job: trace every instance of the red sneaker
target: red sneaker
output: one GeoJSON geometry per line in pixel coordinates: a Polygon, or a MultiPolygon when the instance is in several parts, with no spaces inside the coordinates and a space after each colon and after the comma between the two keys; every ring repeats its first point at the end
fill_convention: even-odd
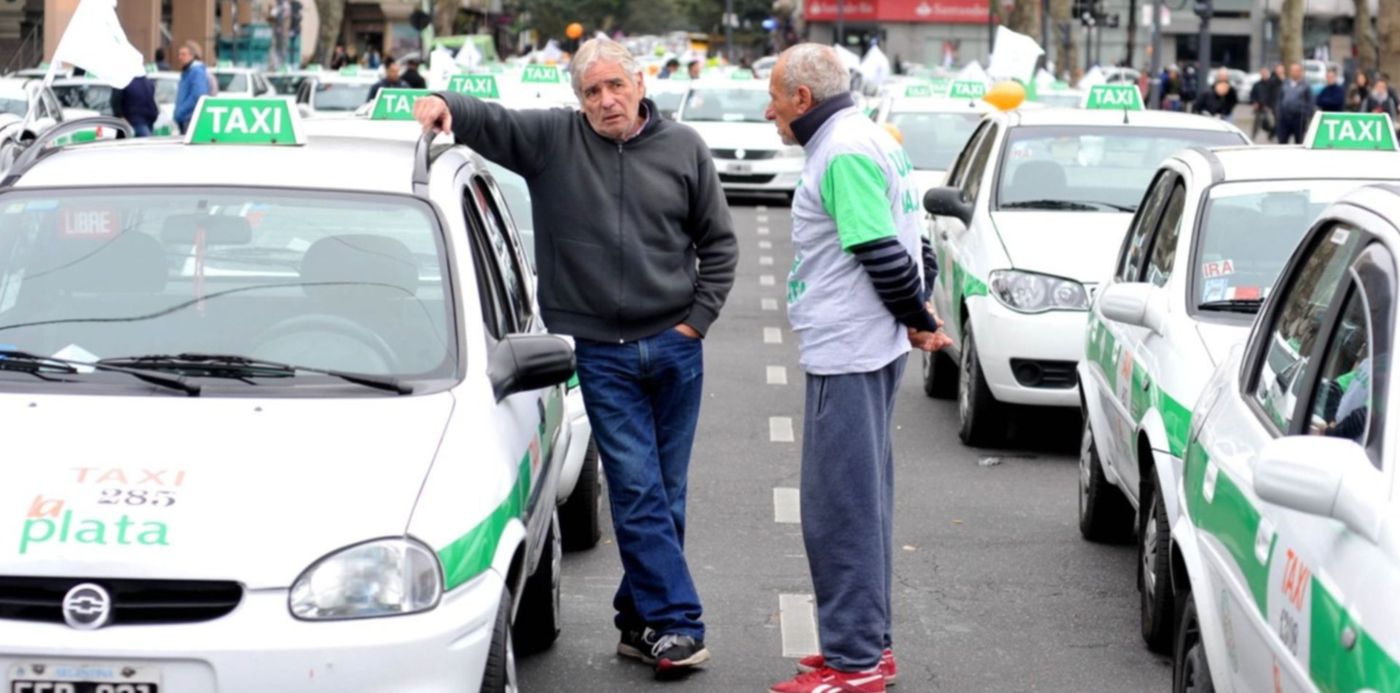
{"type": "Polygon", "coordinates": [[[777,684],[770,688],[769,693],[886,693],[886,683],[878,665],[866,672],[843,672],[825,667],[799,674],[793,679],[777,684]]]}
{"type": "MultiPolygon", "coordinates": [[[[890,686],[897,682],[897,667],[892,650],[887,649],[883,651],[879,666],[881,672],[885,678],[885,685],[890,686]]],[[[825,667],[824,657],[820,654],[816,654],[800,659],[796,667],[800,673],[806,673],[825,667]]]]}

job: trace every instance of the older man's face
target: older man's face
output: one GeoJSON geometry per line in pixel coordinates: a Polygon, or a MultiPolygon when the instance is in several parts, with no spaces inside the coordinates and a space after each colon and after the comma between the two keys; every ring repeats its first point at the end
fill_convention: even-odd
{"type": "Polygon", "coordinates": [[[813,105],[810,88],[801,85],[791,94],[787,94],[782,81],[786,71],[786,58],[780,58],[770,75],[770,83],[769,87],[770,103],[764,115],[769,121],[774,121],[783,142],[789,145],[796,145],[798,141],[792,129],[792,122],[808,111],[813,105]]]}
{"type": "Polygon", "coordinates": [[[1289,68],[1289,76],[1292,81],[1297,82],[1302,80],[1304,75],[1303,67],[1299,64],[1295,63],[1289,68]]]}
{"type": "Polygon", "coordinates": [[[597,60],[588,68],[583,77],[580,98],[582,108],[592,128],[601,135],[616,140],[623,140],[636,130],[639,117],[640,103],[644,96],[644,87],[641,73],[628,75],[619,64],[605,60],[597,60]]]}

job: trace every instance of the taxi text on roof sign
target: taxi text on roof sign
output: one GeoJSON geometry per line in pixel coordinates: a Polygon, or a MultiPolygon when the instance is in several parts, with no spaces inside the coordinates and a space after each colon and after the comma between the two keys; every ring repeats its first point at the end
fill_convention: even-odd
{"type": "Polygon", "coordinates": [[[451,76],[448,85],[448,91],[464,94],[481,98],[499,98],[499,91],[495,75],[469,75],[459,74],[451,76]]]}
{"type": "Polygon", "coordinates": [[[933,96],[933,89],[932,85],[925,83],[910,84],[906,87],[904,96],[911,98],[920,98],[933,96]]]}
{"type": "Polygon", "coordinates": [[[428,89],[382,88],[378,94],[371,115],[371,120],[413,120],[413,107],[419,99],[432,93],[428,89]]]}
{"type": "Polygon", "coordinates": [[[526,65],[522,74],[522,83],[531,84],[556,84],[560,82],[560,74],[558,68],[554,66],[544,65],[526,65]]]}
{"type": "Polygon", "coordinates": [[[1312,149],[1365,150],[1395,151],[1397,147],[1394,125],[1389,115],[1384,113],[1360,113],[1318,112],[1314,116],[1304,143],[1305,148],[1312,149]]]}
{"type": "Polygon", "coordinates": [[[208,96],[200,98],[185,140],[190,144],[239,144],[284,145],[302,144],[303,140],[299,121],[289,98],[226,98],[208,96]]]}
{"type": "Polygon", "coordinates": [[[1143,104],[1140,93],[1137,87],[1132,85],[1096,85],[1091,88],[1086,96],[1084,108],[1091,110],[1143,110],[1143,104]]]}
{"type": "Polygon", "coordinates": [[[965,80],[953,81],[949,89],[949,97],[957,99],[963,98],[972,99],[976,99],[980,98],[986,94],[987,88],[986,84],[977,81],[965,80]]]}

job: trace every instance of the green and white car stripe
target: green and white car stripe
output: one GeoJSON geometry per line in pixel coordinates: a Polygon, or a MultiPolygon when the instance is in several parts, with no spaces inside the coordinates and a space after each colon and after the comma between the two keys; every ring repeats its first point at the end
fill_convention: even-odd
{"type": "Polygon", "coordinates": [[[1134,423],[1140,424],[1148,411],[1154,408],[1159,412],[1166,433],[1168,450],[1171,455],[1180,458],[1184,454],[1191,425],[1191,410],[1162,390],[1160,386],[1136,360],[1129,361],[1131,372],[1121,374],[1114,357],[1118,350],[1116,338],[1095,312],[1090,312],[1086,344],[1086,359],[1100,367],[1110,388],[1117,392],[1125,389],[1129,391],[1129,409],[1134,423]],[[1127,378],[1120,389],[1120,382],[1125,374],[1127,378]]]}
{"type": "Polygon", "coordinates": [[[532,474],[530,452],[520,462],[517,479],[508,496],[482,521],[468,532],[438,551],[438,556],[443,567],[445,591],[454,589],[490,568],[503,532],[510,521],[523,516],[529,496],[532,474]]]}

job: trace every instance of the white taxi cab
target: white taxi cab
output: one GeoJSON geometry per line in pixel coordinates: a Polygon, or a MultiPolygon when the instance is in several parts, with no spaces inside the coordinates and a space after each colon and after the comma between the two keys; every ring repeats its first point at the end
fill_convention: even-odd
{"type": "Polygon", "coordinates": [[[1083,336],[1091,290],[1111,273],[1113,260],[1134,211],[1160,161],[1184,147],[1247,144],[1246,136],[1223,121],[1182,114],[1129,110],[1110,98],[1103,108],[1078,111],[1051,109],[994,113],[984,119],[956,159],[944,187],[933,188],[925,195],[925,208],[934,216],[930,230],[940,269],[932,300],[955,345],[923,359],[925,392],[933,397],[958,396],[959,437],[969,445],[984,445],[1002,438],[1012,413],[1007,405],[1078,407],[1075,367],[1083,355],[1083,336]]]}
{"type": "Polygon", "coordinates": [[[26,460],[0,484],[0,518],[11,517],[14,544],[0,556],[0,620],[6,633],[0,680],[8,691],[515,690],[514,652],[547,646],[559,633],[560,530],[555,498],[560,465],[574,443],[565,421],[564,386],[574,367],[568,342],[543,333],[523,252],[496,186],[480,158],[461,146],[435,145],[409,122],[395,135],[318,135],[287,99],[204,98],[185,142],[152,139],[27,150],[0,189],[0,408],[8,412],[8,457],[26,460]]]}
{"type": "Polygon", "coordinates": [[[275,96],[275,92],[260,70],[246,67],[236,67],[229,63],[221,61],[208,70],[218,85],[218,95],[226,97],[252,97],[275,96]]]}
{"type": "Polygon", "coordinates": [[[800,146],[784,144],[776,128],[764,117],[769,101],[767,81],[748,79],[727,79],[715,77],[693,81],[676,119],[694,128],[709,148],[723,189],[727,191],[791,193],[797,188],[806,155],[800,146]]]}
{"type": "Polygon", "coordinates": [[[1292,254],[1242,348],[1236,348],[1207,384],[1193,413],[1181,481],[1183,509],[1172,533],[1171,583],[1182,612],[1174,653],[1174,691],[1400,691],[1400,499],[1394,412],[1396,372],[1392,367],[1398,321],[1400,186],[1364,187],[1345,196],[1321,215],[1292,254]]]}
{"type": "MultiPolygon", "coordinates": [[[[1176,620],[1169,575],[1170,528],[1180,514],[1178,483],[1193,407],[1211,373],[1246,336],[1257,312],[1297,241],[1326,206],[1363,183],[1400,180],[1400,153],[1351,148],[1354,138],[1311,137],[1303,147],[1246,147],[1181,150],[1166,161],[1158,171],[1128,231],[1111,278],[1100,288],[1093,302],[1078,376],[1084,425],[1080,455],[1079,525],[1085,539],[1114,542],[1137,534],[1142,634],[1151,650],[1169,652],[1176,620]]],[[[1375,122],[1389,129],[1385,115],[1320,114],[1313,134],[1339,123],[1375,122]]]]}
{"type": "Polygon", "coordinates": [[[300,117],[305,119],[320,118],[347,118],[366,108],[372,98],[371,89],[380,80],[377,74],[357,69],[353,70],[343,69],[338,72],[319,71],[306,74],[297,85],[295,99],[300,117]]]}
{"type": "MultiPolygon", "coordinates": [[[[92,115],[114,116],[115,110],[112,99],[116,92],[110,84],[88,75],[83,77],[73,78],[61,78],[53,81],[51,88],[55,96],[64,109],[66,118],[85,117],[92,115]]],[[[161,107],[160,94],[157,93],[158,116],[152,128],[152,134],[156,136],[166,136],[178,133],[178,127],[173,117],[173,100],[168,108],[161,107]]],[[[146,75],[156,86],[159,93],[160,80],[152,75],[146,75]]]]}
{"type": "Polygon", "coordinates": [[[936,96],[927,83],[912,83],[905,85],[902,96],[889,96],[877,116],[877,122],[894,126],[901,135],[903,145],[913,165],[912,175],[921,197],[927,190],[944,184],[947,170],[964,147],[984,115],[994,110],[992,106],[980,98],[952,98],[945,96],[936,96]]]}

